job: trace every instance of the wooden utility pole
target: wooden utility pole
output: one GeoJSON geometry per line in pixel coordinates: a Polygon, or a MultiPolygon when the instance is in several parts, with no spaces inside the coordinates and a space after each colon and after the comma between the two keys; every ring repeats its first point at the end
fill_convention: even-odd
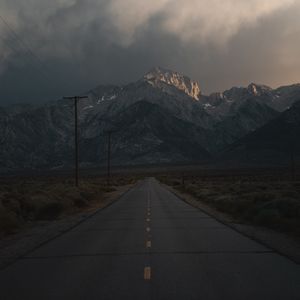
{"type": "Polygon", "coordinates": [[[295,142],[293,138],[293,136],[291,136],[290,145],[290,161],[291,177],[292,181],[295,181],[296,179],[296,174],[295,157],[295,149],[294,151],[295,145],[294,147],[295,142]]]}
{"type": "Polygon", "coordinates": [[[290,143],[290,161],[291,177],[292,181],[296,181],[296,161],[295,152],[297,136],[296,136],[298,120],[297,117],[294,112],[292,112],[291,111],[290,118],[287,123],[289,123],[290,127],[289,135],[290,143]]]}
{"type": "Polygon", "coordinates": [[[69,99],[74,100],[74,108],[75,134],[75,139],[74,137],[75,145],[75,186],[78,187],[79,185],[79,148],[78,129],[78,101],[81,99],[86,99],[89,97],[85,96],[74,96],[70,97],[64,97],[64,99],[69,99]]]}
{"type": "Polygon", "coordinates": [[[111,136],[113,131],[111,130],[107,132],[108,134],[108,141],[107,158],[107,184],[109,187],[110,183],[110,169],[111,153],[111,136]]]}

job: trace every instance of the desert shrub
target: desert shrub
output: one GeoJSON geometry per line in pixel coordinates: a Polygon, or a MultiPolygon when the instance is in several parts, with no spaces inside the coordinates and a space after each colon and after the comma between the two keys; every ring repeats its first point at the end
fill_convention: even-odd
{"type": "Polygon", "coordinates": [[[80,197],[83,199],[88,200],[86,201],[91,201],[95,196],[97,193],[88,191],[81,191],[80,193],[80,197]]]}
{"type": "MultiPolygon", "coordinates": [[[[10,180],[0,185],[0,233],[12,231],[17,228],[25,222],[39,220],[51,220],[56,218],[63,214],[67,214],[79,212],[83,208],[87,206],[94,200],[101,201],[103,193],[115,191],[116,189],[112,186],[108,186],[105,178],[81,178],[79,188],[74,187],[74,180],[66,177],[59,178],[55,177],[50,178],[15,179],[11,182],[10,180]]],[[[121,177],[111,177],[111,184],[117,186],[136,182],[136,177],[119,176],[121,177]]]]}
{"type": "Polygon", "coordinates": [[[36,213],[36,219],[39,220],[52,220],[57,218],[62,213],[63,209],[63,204],[59,202],[49,202],[39,207],[36,213]]]}
{"type": "Polygon", "coordinates": [[[274,205],[280,213],[281,216],[287,218],[299,218],[300,220],[300,200],[290,199],[286,199],[282,198],[275,201],[274,205]]]}
{"type": "Polygon", "coordinates": [[[282,196],[285,197],[295,198],[300,197],[299,193],[295,190],[283,190],[281,193],[282,196]]]}
{"type": "Polygon", "coordinates": [[[82,198],[76,198],[74,199],[73,200],[73,205],[78,208],[82,208],[88,206],[88,201],[86,199],[82,198]]]}
{"type": "Polygon", "coordinates": [[[268,188],[268,186],[266,185],[257,185],[257,189],[264,191],[266,191],[268,188]]]}
{"type": "Polygon", "coordinates": [[[113,187],[111,186],[104,186],[99,189],[100,190],[103,192],[113,192],[117,190],[113,187]]]}
{"type": "Polygon", "coordinates": [[[0,197],[3,206],[9,211],[10,211],[16,214],[16,215],[20,215],[21,213],[21,207],[20,202],[22,201],[23,197],[16,193],[11,194],[7,193],[5,193],[0,197]]]}
{"type": "Polygon", "coordinates": [[[172,182],[172,186],[177,186],[181,185],[181,182],[178,180],[173,180],[172,182]]]}
{"type": "Polygon", "coordinates": [[[238,201],[233,197],[229,196],[231,195],[225,195],[227,196],[222,196],[216,197],[216,199],[213,203],[215,207],[219,210],[223,212],[232,213],[230,214],[236,215],[239,211],[240,213],[243,212],[245,210],[246,204],[244,201],[238,201]]]}
{"type": "Polygon", "coordinates": [[[5,233],[5,234],[14,232],[20,225],[21,221],[15,213],[7,210],[0,202],[0,233],[5,233]]]}
{"type": "Polygon", "coordinates": [[[47,194],[41,193],[37,193],[39,194],[28,195],[22,199],[21,203],[22,213],[22,214],[25,219],[32,220],[39,218],[40,212],[41,210],[49,204],[53,202],[53,197],[50,196],[50,198],[47,194]]]}
{"type": "MultiPolygon", "coordinates": [[[[80,203],[82,200],[82,198],[80,192],[77,188],[69,187],[64,191],[60,197],[62,197],[69,200],[67,201],[71,203],[70,204],[71,206],[76,203],[80,203]]],[[[79,206],[75,205],[76,206],[78,207],[79,206]]]]}
{"type": "Polygon", "coordinates": [[[190,177],[186,176],[185,181],[185,187],[181,187],[181,176],[179,175],[168,178],[164,178],[165,182],[175,186],[179,191],[186,192],[194,196],[198,200],[210,205],[220,211],[230,214],[236,221],[249,224],[256,224],[280,230],[285,230],[291,234],[300,233],[300,182],[280,181],[273,177],[256,176],[226,177],[219,176],[205,177],[190,177]],[[179,185],[175,185],[176,181],[179,185]]]}
{"type": "Polygon", "coordinates": [[[280,215],[279,211],[275,208],[263,208],[255,212],[257,213],[253,215],[252,220],[253,220],[255,224],[261,225],[265,225],[269,226],[272,225],[272,227],[276,227],[276,224],[279,224],[281,219],[280,220],[280,215]]]}
{"type": "Polygon", "coordinates": [[[276,195],[272,193],[264,192],[255,192],[257,193],[252,193],[248,195],[248,199],[252,199],[254,203],[262,203],[271,201],[275,199],[276,197],[276,195]]]}

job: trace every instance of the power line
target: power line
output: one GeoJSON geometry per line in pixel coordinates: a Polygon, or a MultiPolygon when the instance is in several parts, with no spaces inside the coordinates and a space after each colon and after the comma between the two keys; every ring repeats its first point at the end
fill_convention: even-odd
{"type": "MultiPolygon", "coordinates": [[[[21,49],[17,48],[17,46],[15,45],[13,40],[7,38],[0,35],[0,39],[5,43],[3,45],[7,47],[5,48],[11,49],[14,54],[17,57],[21,56],[25,60],[27,64],[30,64],[32,61],[28,55],[28,53],[23,53],[25,52],[21,49]]],[[[3,55],[0,59],[0,63],[10,60],[7,58],[10,56],[6,55],[8,56],[3,55]]],[[[29,74],[33,71],[25,67],[25,73],[29,75],[29,74]]],[[[38,72],[39,70],[35,68],[38,72]]],[[[45,76],[42,77],[45,79],[45,76]]],[[[42,73],[43,75],[45,74],[43,73],[42,73]]]]}
{"type": "Polygon", "coordinates": [[[26,57],[27,62],[31,62],[30,58],[29,58],[27,53],[25,53],[21,50],[17,48],[16,47],[12,42],[13,42],[12,40],[8,40],[8,39],[0,35],[0,39],[4,42],[4,46],[5,46],[10,49],[18,56],[22,55],[25,59],[26,57]]]}
{"type": "MultiPolygon", "coordinates": [[[[7,39],[2,37],[7,46],[11,48],[17,55],[24,55],[29,63],[28,58],[34,63],[33,65],[38,72],[43,75],[43,78],[47,80],[47,84],[50,80],[52,81],[55,76],[56,72],[51,68],[50,69],[45,65],[43,61],[32,49],[29,43],[25,41],[7,21],[1,14],[0,19],[7,29],[6,31],[8,36],[10,44],[9,45],[7,39]]],[[[68,81],[63,85],[71,88],[71,83],[68,81]]]]}
{"type": "Polygon", "coordinates": [[[41,60],[31,49],[28,45],[28,44],[23,41],[22,39],[17,33],[8,23],[4,18],[4,17],[0,15],[0,18],[3,23],[8,29],[11,34],[12,34],[15,39],[31,56],[32,57],[40,64],[42,65],[43,64],[41,60]]]}
{"type": "Polygon", "coordinates": [[[37,54],[36,55],[28,44],[29,43],[25,43],[22,39],[17,33],[9,24],[5,19],[4,17],[0,15],[0,19],[4,25],[5,25],[8,30],[8,31],[21,48],[23,48],[31,58],[39,65],[41,73],[47,77],[47,79],[51,78],[48,73],[48,68],[44,66],[44,64],[37,54]]]}

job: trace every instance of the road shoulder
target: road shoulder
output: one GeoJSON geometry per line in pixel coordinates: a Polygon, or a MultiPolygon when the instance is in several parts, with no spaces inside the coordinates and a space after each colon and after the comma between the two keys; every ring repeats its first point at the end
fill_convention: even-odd
{"type": "Polygon", "coordinates": [[[196,199],[196,198],[189,194],[181,192],[165,184],[162,183],[160,184],[178,197],[185,202],[197,208],[221,222],[237,231],[258,242],[282,255],[290,259],[295,263],[300,264],[300,241],[292,238],[282,233],[277,232],[273,230],[262,227],[246,225],[237,223],[228,215],[217,211],[211,207],[196,199]]]}
{"type": "Polygon", "coordinates": [[[104,201],[98,202],[96,201],[90,206],[82,212],[74,215],[65,216],[57,220],[50,221],[36,222],[30,227],[0,240],[0,270],[11,264],[20,258],[43,245],[69,231],[94,215],[103,209],[111,205],[120,198],[132,188],[135,184],[125,185],[126,186],[115,187],[115,191],[106,194],[104,201]]]}

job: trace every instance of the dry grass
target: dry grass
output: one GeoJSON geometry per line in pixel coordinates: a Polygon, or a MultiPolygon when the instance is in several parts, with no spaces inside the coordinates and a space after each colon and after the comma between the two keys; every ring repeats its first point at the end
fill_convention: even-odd
{"type": "Polygon", "coordinates": [[[270,177],[266,178],[252,177],[242,177],[238,178],[220,177],[216,178],[212,177],[208,178],[194,176],[185,178],[183,186],[182,177],[174,176],[161,176],[159,180],[179,190],[190,194],[200,201],[211,206],[219,211],[229,214],[237,221],[242,223],[265,226],[280,231],[284,231],[300,237],[300,182],[284,181],[278,181],[274,178],[270,177]]]}
{"type": "Polygon", "coordinates": [[[135,178],[131,177],[117,177],[112,178],[111,185],[107,186],[105,178],[88,178],[81,180],[79,188],[75,187],[72,180],[67,178],[24,179],[1,182],[0,189],[0,236],[14,232],[28,223],[40,220],[53,220],[66,215],[76,213],[85,209],[97,202],[102,203],[105,199],[105,195],[109,192],[114,191],[116,186],[120,186],[130,184],[135,182],[135,178]]]}

